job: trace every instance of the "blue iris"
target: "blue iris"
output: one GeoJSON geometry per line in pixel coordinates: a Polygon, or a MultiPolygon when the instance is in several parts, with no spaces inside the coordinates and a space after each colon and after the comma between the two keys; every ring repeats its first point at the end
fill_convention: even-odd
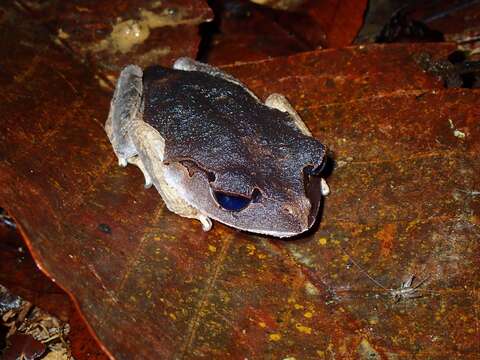
{"type": "Polygon", "coordinates": [[[214,191],[215,198],[219,205],[225,209],[229,211],[239,211],[243,209],[248,206],[251,200],[247,197],[231,195],[218,191],[214,191]]]}

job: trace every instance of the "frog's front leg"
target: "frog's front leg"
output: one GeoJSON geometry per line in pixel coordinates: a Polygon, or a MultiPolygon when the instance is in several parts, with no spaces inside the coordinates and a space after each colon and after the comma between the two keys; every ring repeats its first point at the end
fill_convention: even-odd
{"type": "MultiPolygon", "coordinates": [[[[284,95],[277,93],[273,93],[268,96],[265,102],[265,105],[283,112],[287,112],[293,120],[298,129],[306,136],[314,137],[299,115],[292,106],[284,95]]],[[[324,178],[321,178],[321,192],[323,196],[329,195],[330,191],[329,187],[324,178]]]]}
{"type": "Polygon", "coordinates": [[[129,135],[129,131],[132,123],[137,117],[141,117],[142,83],[143,72],[141,68],[135,65],[130,65],[123,69],[117,81],[117,83],[111,103],[108,118],[105,125],[105,129],[112,145],[115,153],[118,157],[119,165],[126,166],[129,158],[137,155],[137,151],[129,135]]]}
{"type": "Polygon", "coordinates": [[[118,79],[114,94],[111,103],[109,115],[105,125],[105,129],[112,145],[120,166],[126,166],[129,162],[140,168],[145,177],[145,187],[149,188],[152,184],[152,179],[142,161],[138,155],[138,150],[132,138],[132,132],[133,126],[136,121],[142,121],[142,103],[143,81],[143,72],[141,68],[135,65],[129,65],[123,69],[118,79]]]}
{"type": "Polygon", "coordinates": [[[267,97],[265,103],[268,107],[276,109],[289,114],[294,121],[299,130],[305,135],[312,137],[312,134],[297,112],[295,110],[284,95],[277,93],[273,93],[267,97]]]}
{"type": "Polygon", "coordinates": [[[138,156],[134,157],[134,161],[128,161],[137,164],[145,175],[147,182],[152,182],[161,196],[169,210],[183,217],[194,218],[198,219],[201,223],[204,230],[207,231],[212,228],[212,223],[209,217],[205,215],[200,211],[188,204],[168,182],[165,175],[166,167],[164,163],[165,141],[161,134],[154,128],[143,121],[135,121],[131,124],[130,131],[130,136],[138,152],[138,156]]]}
{"type": "Polygon", "coordinates": [[[152,178],[149,173],[139,155],[131,157],[130,157],[127,162],[136,165],[142,172],[145,178],[145,182],[144,186],[145,188],[149,188],[152,186],[153,182],[152,178]]]}

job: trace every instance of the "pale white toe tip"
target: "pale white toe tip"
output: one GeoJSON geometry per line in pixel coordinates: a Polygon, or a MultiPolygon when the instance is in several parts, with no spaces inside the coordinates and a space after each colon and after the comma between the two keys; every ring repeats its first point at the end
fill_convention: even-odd
{"type": "Polygon", "coordinates": [[[211,219],[205,216],[201,216],[197,219],[201,222],[203,231],[208,231],[212,229],[212,223],[211,219]]]}
{"type": "Polygon", "coordinates": [[[330,189],[325,179],[321,178],[321,194],[324,196],[328,196],[330,193],[330,189]]]}

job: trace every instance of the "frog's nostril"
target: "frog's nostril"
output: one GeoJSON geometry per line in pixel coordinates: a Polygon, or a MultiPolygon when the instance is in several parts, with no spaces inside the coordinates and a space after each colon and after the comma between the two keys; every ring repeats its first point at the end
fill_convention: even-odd
{"type": "Polygon", "coordinates": [[[259,189],[255,188],[252,193],[252,202],[256,203],[260,201],[262,197],[262,195],[259,189]]]}

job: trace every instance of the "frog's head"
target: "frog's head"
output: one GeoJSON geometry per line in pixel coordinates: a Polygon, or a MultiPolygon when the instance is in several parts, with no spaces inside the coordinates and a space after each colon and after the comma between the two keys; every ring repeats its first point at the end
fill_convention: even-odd
{"type": "Polygon", "coordinates": [[[315,139],[302,136],[300,144],[295,145],[296,151],[288,147],[257,147],[256,156],[232,145],[228,148],[236,150],[227,154],[220,154],[205,164],[203,156],[193,157],[171,158],[165,161],[165,178],[180,196],[204,215],[238,229],[279,237],[291,237],[306,231],[315,223],[322,198],[329,190],[320,174],[326,162],[325,147],[315,139]]]}

